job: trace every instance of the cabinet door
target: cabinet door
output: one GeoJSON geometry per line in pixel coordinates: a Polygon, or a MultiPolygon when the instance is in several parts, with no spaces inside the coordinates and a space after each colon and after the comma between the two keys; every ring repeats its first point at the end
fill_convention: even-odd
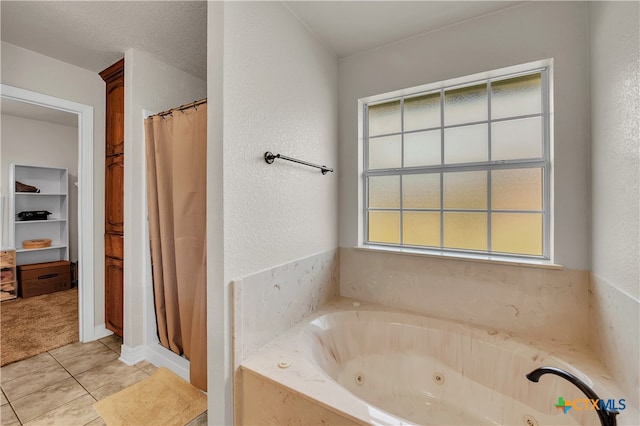
{"type": "Polygon", "coordinates": [[[119,336],[123,336],[123,261],[105,256],[105,322],[106,328],[112,331],[119,336]]]}
{"type": "Polygon", "coordinates": [[[124,181],[124,155],[115,155],[106,158],[105,193],[105,232],[107,233],[123,235],[124,230],[124,213],[123,209],[124,181]]]}

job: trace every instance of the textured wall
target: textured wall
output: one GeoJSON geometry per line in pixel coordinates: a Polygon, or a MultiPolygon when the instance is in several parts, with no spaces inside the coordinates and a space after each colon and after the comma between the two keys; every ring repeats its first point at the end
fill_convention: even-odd
{"type": "MultiPolygon", "coordinates": [[[[148,241],[145,237],[145,230],[147,226],[145,206],[146,193],[145,178],[145,145],[143,123],[143,109],[156,113],[207,97],[206,82],[173,67],[161,62],[146,52],[130,49],[125,54],[125,140],[124,229],[125,261],[124,283],[125,287],[124,302],[124,344],[129,347],[134,347],[144,344],[145,310],[140,308],[145,305],[145,289],[152,285],[145,268],[149,261],[145,254],[148,247],[148,241]]],[[[147,326],[155,327],[155,323],[147,326]]]]}
{"type": "Polygon", "coordinates": [[[587,7],[583,2],[529,2],[518,6],[366,52],[343,59],[340,64],[340,169],[340,246],[347,247],[358,244],[358,233],[361,198],[358,191],[360,166],[358,135],[357,100],[363,97],[548,58],[553,58],[555,123],[553,156],[555,179],[553,183],[554,223],[553,248],[556,262],[572,269],[589,270],[589,157],[587,7]]]}
{"type": "Polygon", "coordinates": [[[590,2],[591,78],[592,181],[593,243],[590,288],[590,344],[599,354],[613,376],[628,393],[629,399],[636,407],[640,406],[640,344],[638,340],[640,323],[640,144],[640,7],[638,2],[590,2]]]}
{"type": "Polygon", "coordinates": [[[269,165],[263,159],[264,152],[269,151],[337,168],[337,120],[338,66],[336,58],[280,2],[232,2],[225,5],[224,68],[224,225],[225,276],[232,280],[257,271],[337,247],[337,173],[321,174],[319,170],[281,160],[269,165]]]}
{"type": "Polygon", "coordinates": [[[94,108],[94,162],[93,166],[94,172],[94,240],[96,244],[94,248],[94,309],[96,327],[104,323],[104,246],[98,242],[103,241],[104,229],[104,205],[105,105],[105,90],[104,83],[98,74],[2,41],[1,58],[1,75],[2,83],[28,90],[91,106],[94,108]]]}

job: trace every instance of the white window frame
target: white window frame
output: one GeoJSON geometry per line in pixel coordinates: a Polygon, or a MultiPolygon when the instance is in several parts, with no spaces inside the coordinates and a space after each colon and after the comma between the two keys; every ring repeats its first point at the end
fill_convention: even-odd
{"type": "MultiPolygon", "coordinates": [[[[552,146],[553,110],[552,59],[548,59],[491,71],[368,97],[359,100],[359,132],[361,144],[361,199],[363,203],[359,219],[361,225],[360,246],[395,251],[399,250],[417,253],[434,254],[456,257],[478,256],[498,259],[551,262],[553,258],[552,233],[553,226],[552,183],[553,179],[552,166],[553,153],[552,146]],[[542,256],[513,253],[491,252],[491,214],[494,210],[488,205],[486,210],[488,226],[487,231],[488,251],[478,251],[443,247],[443,217],[445,211],[442,198],[442,177],[440,181],[441,200],[439,211],[441,215],[440,229],[441,247],[437,248],[376,242],[368,242],[368,176],[396,176],[427,172],[435,173],[480,170],[486,171],[529,167],[542,169],[542,185],[543,251],[542,256]],[[368,106],[398,100],[402,102],[407,98],[439,92],[441,101],[441,115],[443,112],[444,92],[449,89],[475,85],[534,73],[541,72],[542,82],[542,110],[540,115],[543,121],[542,144],[542,155],[539,159],[505,160],[460,164],[368,170],[369,139],[368,134],[368,106]]],[[[504,119],[492,119],[489,113],[487,120],[479,123],[487,123],[490,130],[492,122],[525,118],[529,115],[511,117],[504,119]]],[[[402,212],[408,210],[403,208],[401,198],[399,209],[389,209],[400,213],[400,237],[402,241],[402,212]]],[[[488,200],[491,200],[491,187],[489,176],[487,191],[488,200]]],[[[490,108],[490,85],[488,85],[488,108],[490,108]]],[[[488,148],[491,153],[491,138],[489,137],[488,148]]],[[[400,194],[402,194],[402,178],[400,180],[400,194]]],[[[444,148],[441,144],[441,155],[444,155],[444,148]]],[[[448,128],[442,122],[440,128],[448,128]]],[[[398,134],[405,135],[403,129],[398,134]]],[[[517,212],[527,213],[527,210],[517,212]]]]}

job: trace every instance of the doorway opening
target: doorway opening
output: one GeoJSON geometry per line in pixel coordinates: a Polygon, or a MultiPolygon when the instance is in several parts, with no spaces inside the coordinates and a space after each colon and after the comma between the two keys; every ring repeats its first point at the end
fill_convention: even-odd
{"type": "MultiPolygon", "coordinates": [[[[3,84],[0,88],[0,96],[2,100],[45,108],[55,111],[59,111],[75,115],[77,119],[77,152],[78,156],[77,173],[77,207],[75,211],[77,219],[77,260],[79,267],[77,274],[78,294],[79,338],[80,342],[87,342],[106,335],[100,333],[95,325],[95,299],[94,266],[95,258],[94,249],[95,245],[94,236],[94,209],[93,194],[94,190],[93,167],[93,137],[94,127],[92,106],[82,104],[3,84]]],[[[3,231],[7,220],[3,219],[3,231]]],[[[2,173],[7,174],[3,169],[2,173]]]]}

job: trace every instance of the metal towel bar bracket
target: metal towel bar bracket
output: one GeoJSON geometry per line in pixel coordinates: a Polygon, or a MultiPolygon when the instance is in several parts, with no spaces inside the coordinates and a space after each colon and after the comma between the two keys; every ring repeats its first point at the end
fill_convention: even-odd
{"type": "Polygon", "coordinates": [[[334,172],[333,168],[328,167],[323,165],[322,166],[311,163],[301,160],[289,157],[279,154],[274,154],[268,150],[264,155],[264,159],[268,164],[272,164],[276,158],[294,162],[316,168],[320,169],[324,176],[327,172],[334,172]]]}

